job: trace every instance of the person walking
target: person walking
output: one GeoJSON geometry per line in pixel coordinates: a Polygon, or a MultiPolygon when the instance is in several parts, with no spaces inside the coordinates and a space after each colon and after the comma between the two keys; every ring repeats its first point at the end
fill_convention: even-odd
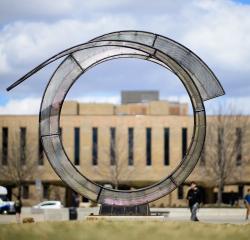
{"type": "Polygon", "coordinates": [[[187,194],[187,198],[191,214],[191,221],[199,221],[197,217],[197,211],[201,202],[201,195],[200,191],[195,182],[192,182],[189,190],[187,194]]]}
{"type": "Polygon", "coordinates": [[[14,206],[16,215],[16,219],[17,223],[21,223],[21,212],[22,204],[20,196],[19,195],[14,204],[14,206]]]}
{"type": "Polygon", "coordinates": [[[246,209],[246,220],[250,219],[249,218],[250,212],[250,188],[249,190],[248,188],[247,193],[244,198],[244,201],[246,209]]]}

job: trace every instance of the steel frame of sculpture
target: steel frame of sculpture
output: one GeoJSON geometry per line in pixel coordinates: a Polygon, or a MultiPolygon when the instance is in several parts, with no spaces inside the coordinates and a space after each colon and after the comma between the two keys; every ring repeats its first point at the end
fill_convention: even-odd
{"type": "Polygon", "coordinates": [[[160,35],[148,32],[138,31],[120,31],[103,35],[83,44],[78,45],[61,52],[47,60],[38,66],[7,88],[8,91],[15,87],[47,65],[64,56],[65,58],[55,71],[46,87],[41,103],[39,123],[41,140],[43,144],[44,150],[51,165],[60,178],[75,191],[93,201],[103,204],[118,206],[132,206],[146,204],[162,197],[168,194],[182,184],[192,171],[199,159],[205,139],[206,129],[206,116],[203,101],[223,95],[224,91],[217,78],[207,65],[195,54],[187,48],[173,40],[160,35]],[[194,116],[194,125],[192,139],[186,155],[172,173],[161,181],[153,185],[136,190],[127,191],[111,189],[106,188],[93,182],[81,174],[69,159],[62,144],[59,126],[61,109],[65,98],[68,92],[77,79],[86,71],[100,63],[117,58],[138,58],[157,63],[171,71],[181,80],[189,95],[192,104],[194,116]]]}

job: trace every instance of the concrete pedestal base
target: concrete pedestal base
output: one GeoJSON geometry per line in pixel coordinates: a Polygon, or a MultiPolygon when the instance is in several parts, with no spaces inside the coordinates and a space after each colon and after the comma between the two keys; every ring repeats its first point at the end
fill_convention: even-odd
{"type": "Polygon", "coordinates": [[[106,205],[102,204],[100,208],[99,215],[104,216],[150,216],[150,209],[148,204],[141,205],[135,206],[120,206],[106,205]]]}

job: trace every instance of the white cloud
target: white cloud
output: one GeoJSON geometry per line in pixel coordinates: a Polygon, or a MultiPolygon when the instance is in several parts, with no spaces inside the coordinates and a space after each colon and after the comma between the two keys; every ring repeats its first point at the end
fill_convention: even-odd
{"type": "Polygon", "coordinates": [[[37,98],[26,98],[22,99],[13,99],[7,102],[4,106],[0,106],[0,115],[17,114],[38,114],[39,112],[40,105],[41,99],[37,98]]]}
{"type": "Polygon", "coordinates": [[[247,97],[224,97],[217,99],[213,99],[205,102],[205,106],[207,114],[214,114],[218,113],[218,108],[222,106],[225,111],[225,114],[229,114],[231,113],[236,114],[240,114],[249,115],[250,113],[250,96],[245,96],[247,97]]]}
{"type": "MultiPolygon", "coordinates": [[[[0,33],[0,57],[1,61],[5,59],[6,69],[12,69],[14,72],[15,67],[21,67],[29,65],[34,66],[34,61],[37,65],[43,60],[50,57],[60,51],[91,39],[95,36],[115,29],[121,29],[124,20],[129,28],[134,25],[133,20],[128,17],[122,20],[115,17],[103,17],[94,22],[86,22],[79,20],[73,20],[69,19],[65,20],[61,20],[53,24],[50,24],[42,22],[33,22],[29,23],[23,22],[16,22],[5,27],[0,33]]],[[[4,71],[4,69],[0,70],[0,76],[4,71]]]]}
{"type": "MultiPolygon", "coordinates": [[[[39,98],[25,98],[21,99],[13,99],[9,101],[4,105],[0,107],[0,115],[28,115],[39,114],[41,99],[39,98]]],[[[67,99],[69,101],[71,100],[80,102],[89,103],[108,103],[119,104],[120,102],[120,96],[88,96],[84,97],[67,99]]]]}
{"type": "Polygon", "coordinates": [[[90,96],[74,98],[71,100],[75,100],[79,102],[88,103],[108,103],[119,104],[120,102],[120,96],[116,96],[117,95],[113,96],[90,96]]]}
{"type": "Polygon", "coordinates": [[[131,5],[131,0],[105,0],[107,1],[99,0],[84,1],[80,0],[45,0],[41,1],[33,0],[23,0],[20,4],[15,0],[1,0],[0,7],[1,5],[0,12],[0,19],[3,21],[17,19],[21,19],[30,18],[34,19],[38,18],[51,19],[56,19],[59,17],[65,17],[77,15],[81,11],[85,10],[85,13],[92,10],[92,11],[103,10],[107,8],[114,8],[123,6],[127,5],[131,5]]]}
{"type": "Polygon", "coordinates": [[[193,28],[189,29],[183,37],[183,42],[187,43],[191,48],[196,50],[201,53],[204,57],[208,58],[214,65],[218,64],[225,69],[232,69],[250,72],[250,30],[250,5],[242,5],[229,1],[196,1],[195,7],[190,12],[190,21],[192,22],[193,28]]]}
{"type": "MultiPolygon", "coordinates": [[[[0,86],[9,86],[14,79],[20,77],[18,74],[24,74],[30,69],[54,54],[69,47],[86,41],[101,34],[117,30],[132,29],[144,30],[162,34],[172,38],[187,46],[201,57],[219,77],[227,94],[227,98],[239,97],[248,99],[250,84],[248,77],[250,70],[250,5],[243,5],[229,0],[191,0],[184,3],[182,0],[170,1],[161,0],[146,3],[142,0],[134,1],[130,0],[110,1],[95,0],[91,1],[69,0],[54,1],[44,0],[43,2],[37,1],[25,0],[19,3],[13,0],[3,0],[0,4],[0,19],[4,19],[0,31],[0,86]]],[[[37,96],[36,92],[38,87],[34,86],[34,80],[32,87],[22,89],[28,97],[31,89],[35,89],[31,96],[37,96]]],[[[149,75],[153,78],[157,76],[156,72],[149,73],[145,70],[139,78],[146,79],[149,75]]],[[[122,74],[124,69],[113,69],[122,74]]],[[[110,82],[110,88],[115,85],[118,90],[117,85],[110,82]]],[[[131,80],[130,89],[135,87],[131,80]]],[[[178,95],[177,100],[183,97],[178,95]]],[[[5,91],[1,87],[0,92],[5,91]]],[[[89,97],[84,98],[92,101],[89,97]]],[[[94,96],[93,101],[97,100],[94,96]]]]}
{"type": "MultiPolygon", "coordinates": [[[[206,59],[208,59],[215,64],[220,64],[225,68],[229,67],[244,71],[246,70],[250,71],[250,65],[248,64],[250,60],[250,6],[246,5],[241,5],[234,2],[222,0],[216,1],[207,0],[201,1],[194,0],[184,4],[178,1],[171,3],[165,3],[166,7],[165,13],[157,13],[151,12],[147,18],[138,9],[139,2],[133,7],[132,1],[91,1],[87,3],[81,2],[78,10],[79,1],[71,1],[63,0],[58,10],[57,4],[50,1],[45,1],[41,6],[36,1],[37,8],[33,9],[34,4],[30,5],[31,10],[39,12],[45,9],[55,9],[65,15],[56,21],[51,23],[44,21],[14,21],[6,25],[0,32],[0,58],[2,62],[7,57],[5,67],[11,69],[16,66],[25,66],[30,65],[35,61],[40,61],[66,48],[107,32],[117,30],[138,28],[164,34],[171,37],[175,37],[180,41],[199,53],[206,59]],[[83,15],[88,13],[87,8],[93,14],[94,18],[84,19],[80,17],[79,9],[85,8],[83,15]],[[121,10],[125,7],[131,6],[132,12],[121,10]],[[66,13],[71,11],[76,12],[76,17],[71,16],[66,13]],[[117,12],[108,12],[103,10],[116,8],[117,12]],[[99,12],[104,11],[102,15],[95,16],[95,10],[99,12]],[[178,6],[173,14],[173,6],[178,6]],[[137,16],[135,10],[139,11],[137,16]]],[[[160,1],[158,4],[163,7],[164,3],[160,1]]],[[[3,66],[1,67],[0,74],[4,72],[3,66]]],[[[28,6],[29,0],[24,3],[28,6]]],[[[145,10],[146,6],[142,8],[145,10]]]]}
{"type": "MultiPolygon", "coordinates": [[[[213,99],[205,102],[206,113],[209,115],[215,114],[219,106],[223,106],[227,109],[233,110],[233,113],[244,114],[250,114],[250,97],[223,97],[219,99],[213,99]]],[[[40,105],[41,99],[39,98],[24,98],[22,99],[13,99],[9,101],[4,105],[0,107],[0,115],[28,115],[39,114],[40,105]]],[[[107,103],[120,104],[120,95],[115,95],[113,96],[90,96],[74,98],[67,99],[64,101],[68,101],[72,100],[84,103],[107,103]]],[[[185,103],[189,103],[189,113],[192,114],[192,110],[191,103],[189,97],[185,95],[179,96],[173,96],[163,97],[160,99],[176,102],[185,103]]]]}
{"type": "Polygon", "coordinates": [[[169,96],[165,98],[166,100],[175,102],[186,103],[191,103],[190,100],[189,96],[187,95],[182,95],[178,96],[169,96]]]}
{"type": "Polygon", "coordinates": [[[0,51],[1,58],[0,65],[0,73],[1,73],[5,74],[10,72],[10,67],[7,62],[7,58],[5,54],[1,54],[1,48],[0,51]]]}

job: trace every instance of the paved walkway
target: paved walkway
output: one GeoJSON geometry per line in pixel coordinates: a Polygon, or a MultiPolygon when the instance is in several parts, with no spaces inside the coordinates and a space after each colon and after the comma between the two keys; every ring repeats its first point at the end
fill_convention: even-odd
{"type": "MultiPolygon", "coordinates": [[[[219,223],[224,224],[222,223],[239,224],[246,224],[250,222],[245,220],[245,209],[241,208],[242,209],[227,208],[223,209],[211,208],[204,209],[200,209],[197,215],[201,222],[212,223],[219,223]]],[[[31,208],[23,208],[22,213],[22,218],[29,217],[33,217],[36,222],[45,221],[60,221],[69,219],[68,210],[67,208],[56,210],[47,210],[43,212],[39,213],[32,213],[31,208]]],[[[157,209],[155,208],[152,210],[162,212],[160,211],[166,212],[170,212],[163,217],[156,218],[160,221],[190,221],[190,214],[189,209],[185,208],[161,208],[157,209]]],[[[97,215],[99,211],[99,208],[78,208],[78,220],[84,220],[92,213],[97,215]]],[[[16,221],[15,215],[0,215],[0,224],[9,223],[15,223],[16,221]]],[[[152,218],[148,217],[150,218],[144,219],[147,221],[151,219],[156,220],[153,216],[152,218]]],[[[143,220],[143,217],[137,220],[143,220]]],[[[124,220],[129,220],[128,218],[124,218],[124,220]]]]}

